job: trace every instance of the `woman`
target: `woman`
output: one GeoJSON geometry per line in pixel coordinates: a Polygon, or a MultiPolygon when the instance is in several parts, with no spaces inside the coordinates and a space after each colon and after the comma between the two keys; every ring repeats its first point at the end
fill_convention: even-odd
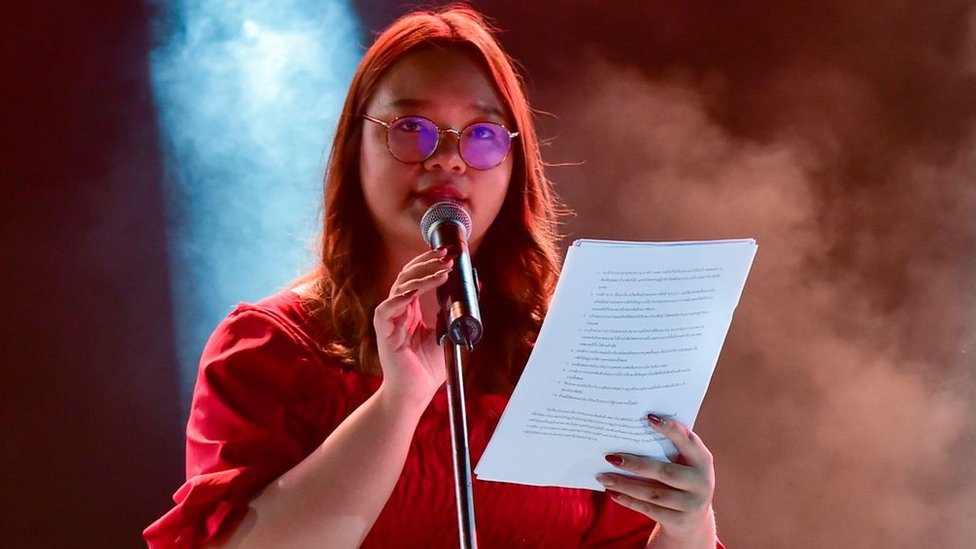
{"type": "MultiPolygon", "coordinates": [[[[144,532],[150,546],[279,547],[454,547],[458,539],[444,389],[445,361],[432,331],[437,311],[433,290],[446,281],[452,262],[443,250],[430,251],[418,231],[421,216],[432,203],[448,199],[460,203],[472,218],[471,250],[481,278],[485,336],[470,357],[465,378],[472,459],[476,464],[516,382],[536,336],[559,270],[555,246],[555,200],[543,171],[528,104],[513,65],[477,14],[466,8],[450,8],[438,13],[414,13],[396,21],[377,38],[356,71],[341,115],[327,172],[321,266],[288,290],[254,305],[241,305],[216,329],[203,354],[188,430],[186,483],[175,495],[177,506],[144,532]]],[[[637,456],[606,456],[621,474],[600,475],[608,493],[474,481],[475,506],[480,547],[644,547],[715,547],[716,541],[711,508],[713,477],[710,454],[700,440],[681,426],[652,417],[655,428],[671,438],[682,453],[683,464],[665,464],[637,456]]]]}

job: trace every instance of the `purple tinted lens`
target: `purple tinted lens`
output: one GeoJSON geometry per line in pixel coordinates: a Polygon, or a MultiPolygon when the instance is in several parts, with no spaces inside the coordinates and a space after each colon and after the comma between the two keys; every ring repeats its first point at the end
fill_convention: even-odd
{"type": "Polygon", "coordinates": [[[474,169],[488,169],[499,165],[507,156],[511,143],[511,138],[509,132],[499,124],[485,122],[473,124],[463,131],[460,141],[460,153],[464,161],[474,169]]]}
{"type": "Polygon", "coordinates": [[[391,125],[388,131],[388,144],[390,151],[394,157],[401,161],[411,163],[418,163],[423,161],[434,152],[438,141],[438,128],[432,121],[419,117],[405,117],[397,120],[391,125]]]}

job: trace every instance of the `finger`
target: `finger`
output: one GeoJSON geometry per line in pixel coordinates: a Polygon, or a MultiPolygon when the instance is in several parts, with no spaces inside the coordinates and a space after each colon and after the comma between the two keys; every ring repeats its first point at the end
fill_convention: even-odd
{"type": "Polygon", "coordinates": [[[628,477],[622,475],[606,473],[600,473],[596,478],[604,487],[618,493],[627,495],[634,499],[650,503],[668,509],[685,512],[696,511],[702,507],[704,499],[695,493],[675,489],[654,481],[649,482],[645,480],[628,477]]]}
{"type": "Polygon", "coordinates": [[[674,463],[670,463],[642,456],[622,453],[616,453],[606,456],[606,460],[614,466],[635,476],[656,481],[668,486],[682,490],[694,490],[701,484],[700,475],[693,467],[674,463]]]}
{"type": "Polygon", "coordinates": [[[417,290],[421,295],[436,288],[446,282],[453,264],[447,263],[440,269],[428,274],[407,280],[394,286],[394,288],[399,292],[395,295],[402,295],[402,293],[411,290],[417,290]]]}
{"type": "Polygon", "coordinates": [[[434,258],[427,261],[421,262],[410,267],[406,268],[399,273],[391,289],[391,295],[397,294],[414,287],[411,283],[442,271],[449,272],[454,265],[453,259],[447,258],[434,258]]]}
{"type": "Polygon", "coordinates": [[[696,467],[705,466],[711,466],[713,458],[710,452],[701,439],[692,431],[676,420],[663,418],[654,414],[648,414],[648,421],[653,429],[667,437],[674,445],[686,464],[696,467]]]}
{"type": "Polygon", "coordinates": [[[399,311],[404,309],[412,302],[419,291],[419,288],[411,288],[396,294],[392,295],[378,304],[376,310],[382,317],[389,318],[396,315],[395,311],[399,311]]]}
{"type": "Polygon", "coordinates": [[[378,335],[389,337],[393,332],[396,319],[404,315],[417,297],[434,289],[447,281],[450,267],[446,267],[425,277],[412,280],[398,286],[399,292],[392,295],[385,300],[378,304],[374,312],[374,327],[378,335]]]}
{"type": "Polygon", "coordinates": [[[597,479],[608,491],[626,495],[636,500],[650,503],[663,508],[684,512],[694,512],[703,506],[704,498],[694,493],[676,489],[654,481],[607,473],[597,474],[597,479]]]}
{"type": "Polygon", "coordinates": [[[423,252],[406,263],[403,267],[406,267],[414,263],[426,261],[432,258],[442,258],[447,256],[448,248],[439,248],[437,249],[433,249],[423,252]]]}
{"type": "Polygon", "coordinates": [[[451,258],[447,253],[447,249],[440,249],[436,250],[432,250],[419,255],[408,262],[400,270],[404,271],[415,268],[420,265],[430,264],[434,264],[438,261],[445,261],[451,258]]]}
{"type": "Polygon", "coordinates": [[[611,490],[606,491],[611,499],[622,506],[632,509],[649,517],[660,524],[664,525],[677,523],[683,521],[686,513],[663,507],[647,501],[638,499],[622,493],[611,490]]]}
{"type": "Polygon", "coordinates": [[[374,327],[376,328],[377,334],[386,337],[392,335],[395,325],[394,319],[404,315],[411,304],[417,296],[418,289],[414,288],[397,294],[390,297],[378,304],[374,312],[374,327]]]}
{"type": "Polygon", "coordinates": [[[401,268],[398,279],[406,273],[413,272],[420,268],[429,270],[432,268],[436,270],[438,262],[444,262],[450,259],[446,249],[430,250],[419,255],[409,261],[401,268]]]}

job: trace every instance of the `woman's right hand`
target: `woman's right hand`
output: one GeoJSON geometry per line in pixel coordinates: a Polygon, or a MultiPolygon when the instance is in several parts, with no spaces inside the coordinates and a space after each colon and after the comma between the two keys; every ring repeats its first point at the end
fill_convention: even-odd
{"type": "Polygon", "coordinates": [[[388,297],[375,308],[373,323],[377,335],[378,355],[383,372],[385,390],[396,396],[412,400],[420,399],[425,405],[445,380],[446,374],[443,348],[436,342],[435,325],[424,321],[422,302],[429,308],[436,299],[432,292],[446,281],[454,260],[447,258],[446,248],[426,252],[414,258],[403,267],[392,286],[388,297]]]}

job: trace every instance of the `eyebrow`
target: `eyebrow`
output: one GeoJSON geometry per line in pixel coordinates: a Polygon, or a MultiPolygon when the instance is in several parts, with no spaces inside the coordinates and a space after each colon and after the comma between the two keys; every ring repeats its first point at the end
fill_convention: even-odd
{"type": "MultiPolygon", "coordinates": [[[[434,104],[430,101],[421,99],[414,99],[406,98],[404,99],[398,99],[388,103],[388,106],[395,108],[403,108],[426,107],[434,104]]],[[[480,102],[474,102],[469,105],[476,110],[480,111],[485,114],[494,115],[502,119],[507,119],[506,113],[493,105],[480,102]]]]}

